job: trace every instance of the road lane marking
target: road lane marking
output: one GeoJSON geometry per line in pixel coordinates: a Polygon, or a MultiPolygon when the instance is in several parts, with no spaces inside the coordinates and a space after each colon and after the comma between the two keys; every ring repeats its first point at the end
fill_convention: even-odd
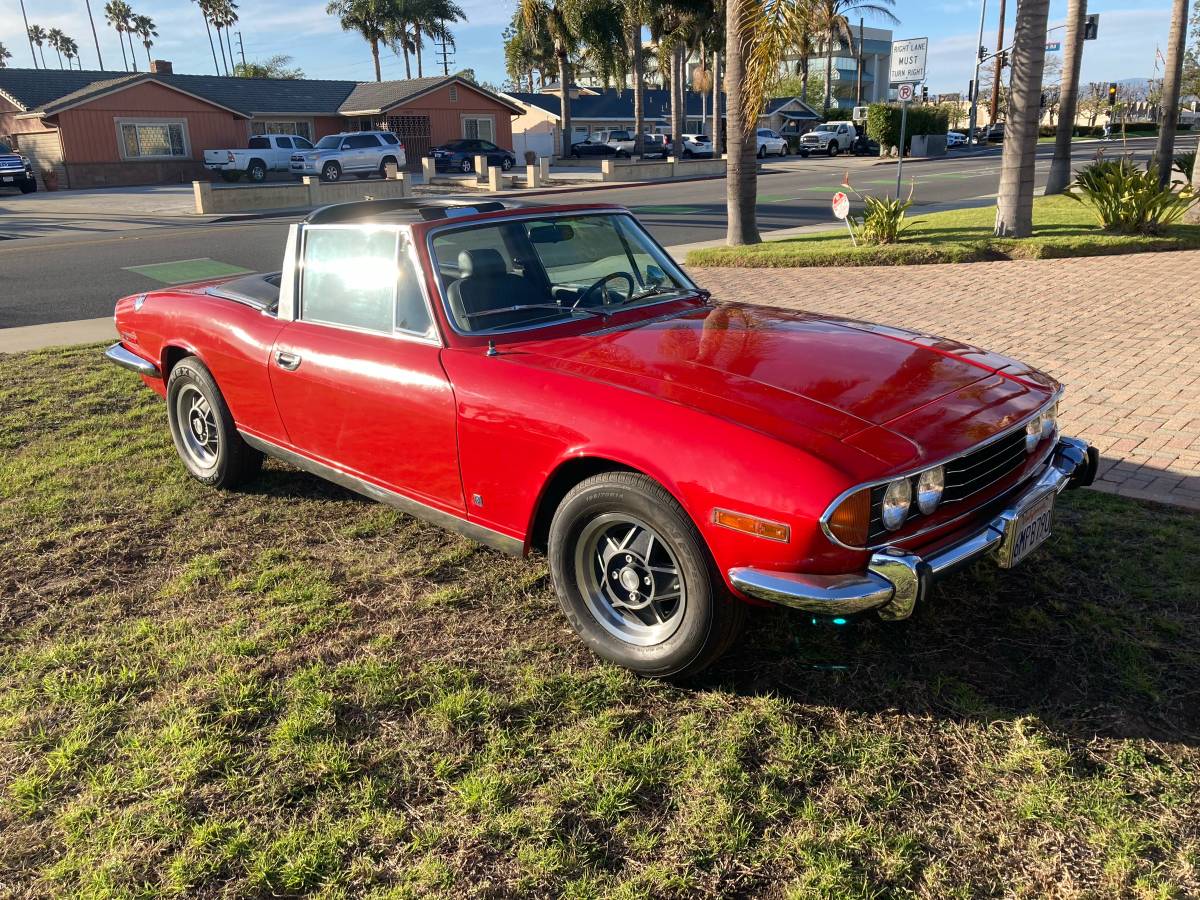
{"type": "Polygon", "coordinates": [[[191,259],[122,267],[123,269],[166,284],[178,284],[250,273],[253,270],[208,258],[191,259]]]}

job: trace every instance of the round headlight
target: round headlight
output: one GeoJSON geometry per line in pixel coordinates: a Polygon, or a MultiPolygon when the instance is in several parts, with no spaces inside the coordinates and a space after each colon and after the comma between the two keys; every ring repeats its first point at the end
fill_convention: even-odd
{"type": "Polygon", "coordinates": [[[912,488],[909,479],[903,478],[894,481],[889,484],[883,497],[881,515],[884,526],[889,530],[894,531],[903,525],[907,517],[912,499],[912,488]]]}
{"type": "Polygon", "coordinates": [[[935,511],[943,495],[945,482],[945,471],[943,466],[938,466],[920,473],[917,485],[917,504],[921,513],[927,515],[935,511]]]}
{"type": "Polygon", "coordinates": [[[1032,453],[1042,438],[1043,430],[1042,419],[1044,418],[1040,414],[1029,421],[1026,426],[1025,447],[1026,451],[1032,453]]]}
{"type": "Polygon", "coordinates": [[[1043,437],[1048,437],[1055,433],[1057,429],[1057,423],[1058,405],[1056,402],[1042,413],[1042,433],[1043,437]]]}

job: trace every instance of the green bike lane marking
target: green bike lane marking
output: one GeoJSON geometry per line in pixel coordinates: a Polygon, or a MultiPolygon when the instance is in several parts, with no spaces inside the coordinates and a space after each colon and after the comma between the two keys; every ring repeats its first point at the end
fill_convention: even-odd
{"type": "Polygon", "coordinates": [[[123,270],[134,272],[153,280],[168,284],[175,284],[219,278],[249,273],[253,270],[209,258],[199,258],[123,267],[123,270]]]}

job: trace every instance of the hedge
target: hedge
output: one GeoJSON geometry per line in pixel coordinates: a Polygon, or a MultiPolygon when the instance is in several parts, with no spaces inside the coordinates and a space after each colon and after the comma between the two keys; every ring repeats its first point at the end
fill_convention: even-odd
{"type": "MultiPolygon", "coordinates": [[[[898,146],[902,113],[900,106],[880,103],[869,105],[867,120],[867,136],[880,144],[881,148],[889,148],[898,146]]],[[[913,135],[945,135],[948,130],[948,116],[945,110],[916,104],[909,104],[906,127],[906,153],[913,135]]]]}

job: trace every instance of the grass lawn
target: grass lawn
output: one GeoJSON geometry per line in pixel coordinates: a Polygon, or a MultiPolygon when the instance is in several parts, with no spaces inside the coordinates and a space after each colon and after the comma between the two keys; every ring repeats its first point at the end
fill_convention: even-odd
{"type": "Polygon", "coordinates": [[[1102,232],[1090,208],[1063,196],[1037,198],[1034,212],[1035,236],[1025,240],[993,238],[995,206],[930,213],[909,210],[911,223],[898,244],[854,247],[844,229],[810,234],[743,247],[718,247],[690,251],[686,263],[696,266],[767,267],[900,265],[1105,255],[1135,252],[1200,248],[1200,225],[1176,225],[1161,237],[1132,236],[1102,232]]]}
{"type": "Polygon", "coordinates": [[[273,462],[248,492],[216,493],[185,477],[168,438],[161,401],[89,348],[0,358],[0,896],[173,897],[731,897],[1180,897],[1200,895],[1200,614],[1195,574],[1200,516],[1090,492],[1063,495],[1055,539],[1014,574],[982,566],[954,577],[910,622],[829,631],[783,609],[758,613],[740,646],[702,680],[682,686],[639,680],[585,653],[557,610],[542,560],[514,561],[273,462]]]}

